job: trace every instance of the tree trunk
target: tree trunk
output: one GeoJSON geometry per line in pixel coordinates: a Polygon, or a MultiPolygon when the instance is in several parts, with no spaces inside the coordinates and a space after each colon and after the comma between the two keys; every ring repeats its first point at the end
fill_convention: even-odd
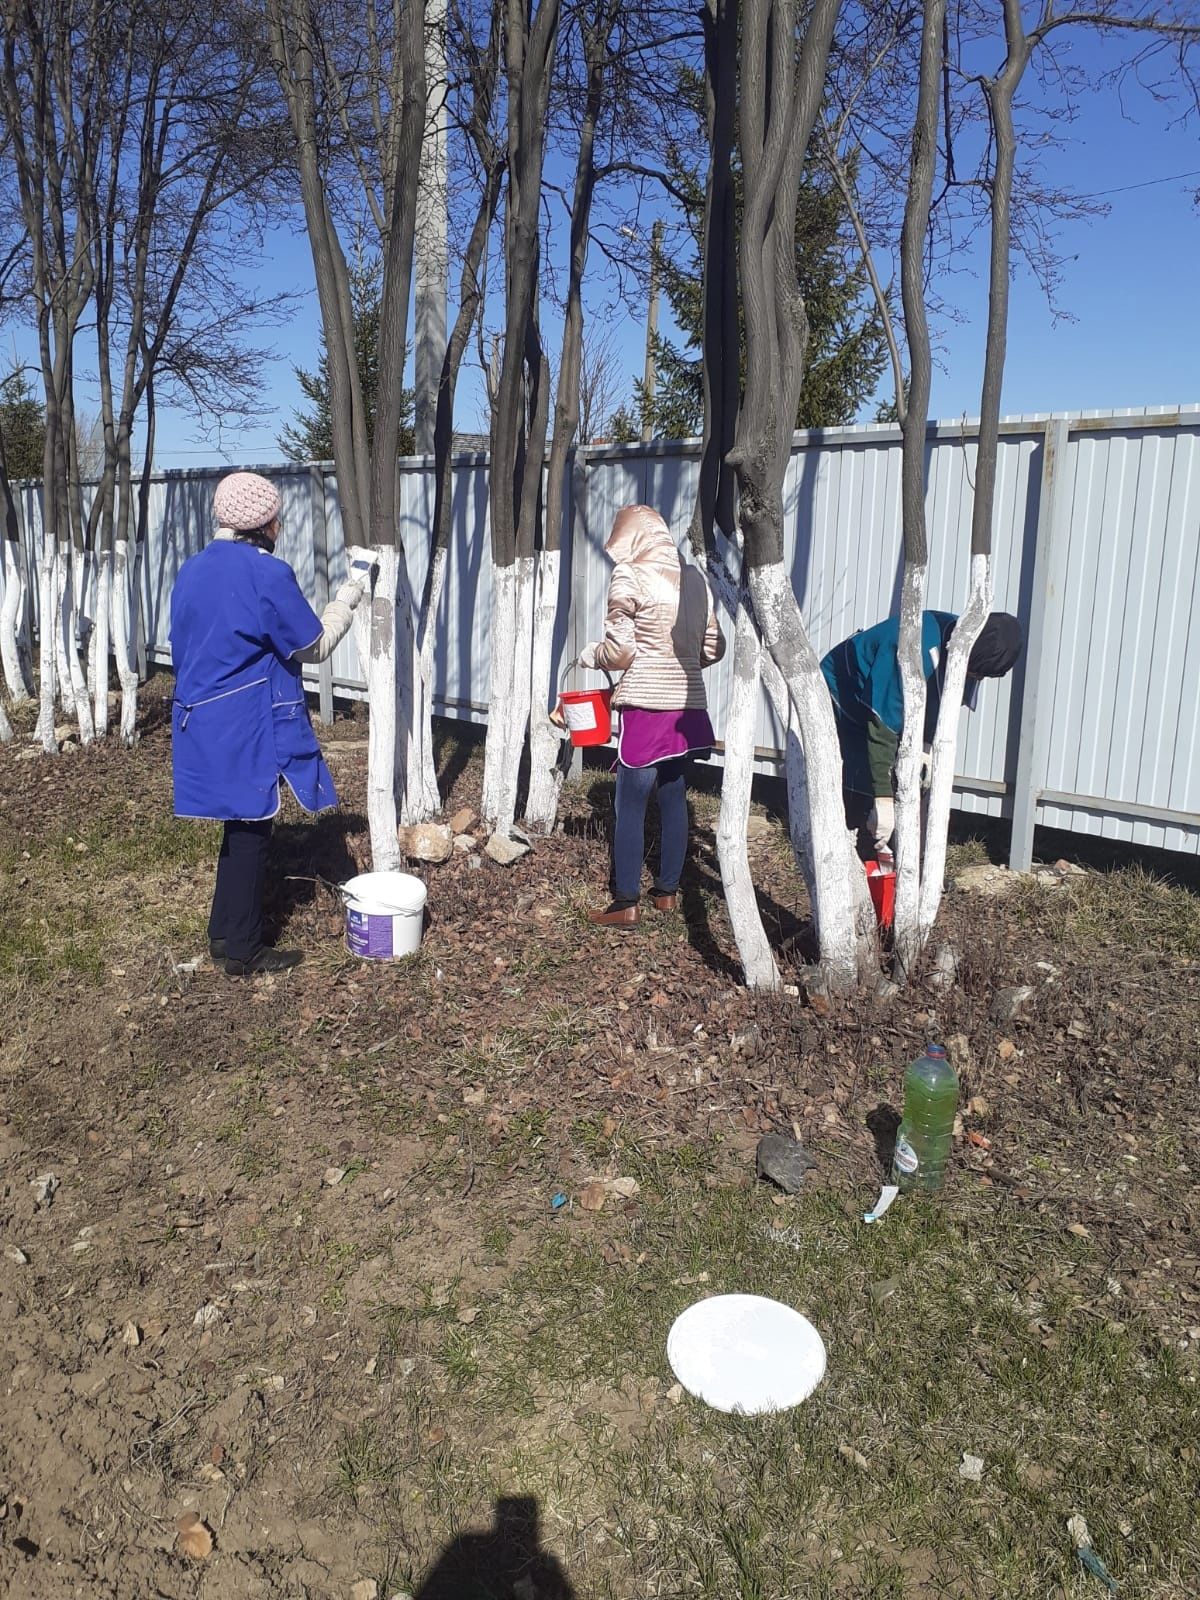
{"type": "Polygon", "coordinates": [[[762,923],[749,865],[747,839],[754,765],[754,739],[760,681],[761,646],[748,595],[741,591],[734,618],[732,650],[732,687],[726,710],[721,797],[717,833],[718,855],[726,904],[746,982],[750,988],[775,990],[780,987],[780,974],[762,923]]]}
{"type": "Polygon", "coordinates": [[[26,638],[29,581],[26,554],[17,516],[16,499],[14,495],[9,498],[7,510],[16,525],[16,531],[5,537],[0,545],[5,557],[4,592],[0,613],[0,657],[7,692],[14,705],[23,704],[31,698],[32,684],[28,666],[26,638]]]}

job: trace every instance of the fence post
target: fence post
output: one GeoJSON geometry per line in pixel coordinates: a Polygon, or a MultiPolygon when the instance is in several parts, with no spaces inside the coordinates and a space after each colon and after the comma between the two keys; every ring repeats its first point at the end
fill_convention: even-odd
{"type": "MultiPolygon", "coordinates": [[[[314,579],[318,613],[322,611],[328,602],[330,592],[328,539],[325,501],[324,470],[320,464],[312,463],[309,470],[314,561],[314,579]]],[[[327,658],[318,665],[318,721],[330,725],[334,720],[333,702],[333,680],[332,658],[327,658]]]]}
{"type": "Polygon", "coordinates": [[[1071,485],[1068,476],[1069,420],[1061,416],[1046,422],[1035,539],[1034,568],[1020,721],[1009,859],[1010,870],[1027,873],[1032,864],[1034,833],[1038,804],[1044,787],[1052,705],[1054,663],[1046,648],[1053,621],[1061,614],[1064,597],[1065,531],[1069,514],[1071,485]]]}

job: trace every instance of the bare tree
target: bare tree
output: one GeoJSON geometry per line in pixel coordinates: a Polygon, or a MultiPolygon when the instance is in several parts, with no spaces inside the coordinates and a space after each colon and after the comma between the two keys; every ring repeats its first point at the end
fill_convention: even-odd
{"type": "Polygon", "coordinates": [[[421,145],[426,115],[425,0],[407,0],[382,12],[371,2],[364,11],[336,0],[268,0],[267,10],[273,60],[289,113],[328,357],[334,456],[347,546],[369,548],[378,565],[370,603],[356,613],[356,639],[366,670],[371,713],[368,767],[368,812],[373,860],[379,870],[398,866],[397,790],[404,816],[414,749],[415,689],[420,682],[413,600],[398,527],[398,464],[394,445],[400,421],[421,145]],[[379,228],[383,264],[375,448],[370,447],[355,353],[349,275],[336,212],[342,175],[358,178],[359,192],[379,228]]]}
{"type": "Polygon", "coordinates": [[[505,58],[508,134],[505,227],[505,333],[493,418],[489,492],[493,571],[490,702],[482,799],[483,818],[499,835],[508,836],[515,818],[519,771],[531,701],[530,661],[535,560],[549,404],[549,374],[540,332],[539,303],[540,252],[539,224],[551,76],[560,22],[560,0],[540,0],[535,14],[530,0],[507,0],[505,58]]]}

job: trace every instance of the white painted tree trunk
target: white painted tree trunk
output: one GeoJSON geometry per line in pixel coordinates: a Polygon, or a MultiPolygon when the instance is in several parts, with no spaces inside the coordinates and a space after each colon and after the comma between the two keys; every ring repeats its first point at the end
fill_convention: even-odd
{"type": "Polygon", "coordinates": [[[921,880],[919,927],[922,944],[928,939],[937,917],[944,888],[945,865],[959,719],[970,652],[990,613],[992,602],[992,572],[990,555],[972,555],[968,602],[951,636],[932,752],[930,787],[921,880]]]}
{"type": "Polygon", "coordinates": [[[542,552],[538,562],[533,618],[530,727],[530,777],[525,819],[531,828],[548,835],[555,825],[564,773],[562,757],[565,734],[550,718],[555,687],[552,682],[554,632],[558,607],[561,554],[556,550],[542,552]]]}
{"type": "MultiPolygon", "coordinates": [[[[373,870],[396,870],[402,865],[397,835],[396,781],[397,775],[397,726],[400,703],[397,676],[398,641],[397,634],[401,558],[395,547],[381,546],[373,551],[378,564],[372,595],[358,606],[354,614],[355,639],[367,681],[369,716],[367,807],[373,870]]],[[[411,630],[411,599],[407,608],[411,630]]],[[[403,584],[407,598],[407,576],[403,584]]]]}
{"type": "Polygon", "coordinates": [[[118,539],[115,544],[111,582],[111,615],[112,641],[121,693],[120,738],[127,747],[136,743],[136,727],[138,696],[138,677],[136,663],[136,646],[131,634],[130,576],[128,568],[128,540],[118,539]]]}
{"type": "Polygon", "coordinates": [[[0,744],[9,743],[13,737],[13,730],[1,699],[0,701],[0,744]]]}
{"type": "Polygon", "coordinates": [[[427,606],[420,622],[413,679],[414,701],[402,814],[405,824],[427,821],[441,810],[432,727],[434,651],[437,632],[437,618],[445,581],[447,551],[443,548],[434,551],[427,606]]]}
{"type": "Polygon", "coordinates": [[[23,630],[27,607],[28,585],[27,564],[23,544],[19,538],[15,541],[4,538],[3,545],[6,561],[3,601],[0,605],[0,661],[8,694],[13,704],[23,704],[32,697],[23,644],[23,630]]]}
{"type": "Polygon", "coordinates": [[[95,732],[98,738],[106,737],[108,732],[108,694],[113,565],[111,550],[103,550],[98,553],[95,589],[95,619],[89,644],[93,666],[91,681],[92,685],[95,732]]]}
{"type": "Polygon", "coordinates": [[[67,596],[71,591],[70,562],[70,545],[60,542],[54,568],[54,589],[52,609],[47,622],[54,639],[58,698],[65,717],[75,715],[74,684],[67,656],[66,639],[67,596]]]}
{"type": "Polygon", "coordinates": [[[911,971],[923,942],[919,924],[919,906],[921,890],[921,801],[920,780],[926,700],[922,631],[927,565],[907,561],[903,574],[898,649],[898,662],[903,698],[903,720],[896,765],[896,825],[895,854],[897,878],[894,923],[894,942],[898,973],[902,976],[911,971]]]}
{"type": "Polygon", "coordinates": [[[43,534],[39,571],[39,716],[35,735],[46,754],[56,754],[55,726],[58,629],[56,625],[57,565],[55,541],[47,529],[43,534]]]}
{"type": "Polygon", "coordinates": [[[746,603],[739,602],[733,622],[732,687],[726,710],[721,798],[717,831],[717,845],[726,905],[748,988],[777,990],[782,980],[762,923],[749,866],[747,841],[754,759],[754,738],[760,678],[761,647],[756,626],[746,603]]]}
{"type": "Polygon", "coordinates": [[[532,611],[534,558],[520,557],[510,565],[493,569],[492,645],[492,673],[482,801],[483,819],[496,832],[508,837],[515,819],[521,758],[529,716],[531,684],[532,611]]]}
{"type": "Polygon", "coordinates": [[[861,903],[857,879],[863,875],[846,828],[842,791],[842,761],[830,696],[814,651],[809,645],[784,563],[774,562],[750,570],[750,586],[764,640],[781,672],[797,716],[805,756],[813,848],[814,908],[824,979],[835,992],[849,993],[866,973],[866,945],[860,941],[857,910],[861,903]]]}
{"type": "Polygon", "coordinates": [[[91,743],[94,737],[94,727],[87,683],[77,647],[74,604],[75,586],[71,572],[71,548],[69,544],[60,547],[59,562],[65,576],[62,584],[60,630],[61,648],[67,665],[74,713],[78,721],[80,741],[85,746],[91,743]]]}

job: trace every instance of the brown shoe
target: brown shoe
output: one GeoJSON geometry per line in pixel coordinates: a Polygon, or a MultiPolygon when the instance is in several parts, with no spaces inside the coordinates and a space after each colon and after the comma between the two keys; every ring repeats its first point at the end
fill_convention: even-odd
{"type": "Polygon", "coordinates": [[[676,892],[668,894],[656,894],[652,896],[652,904],[657,911],[664,913],[673,913],[679,909],[679,894],[676,892]]]}
{"type": "Polygon", "coordinates": [[[626,929],[636,928],[640,920],[640,911],[637,905],[624,905],[610,904],[607,908],[588,912],[588,919],[593,925],[626,929]]]}

